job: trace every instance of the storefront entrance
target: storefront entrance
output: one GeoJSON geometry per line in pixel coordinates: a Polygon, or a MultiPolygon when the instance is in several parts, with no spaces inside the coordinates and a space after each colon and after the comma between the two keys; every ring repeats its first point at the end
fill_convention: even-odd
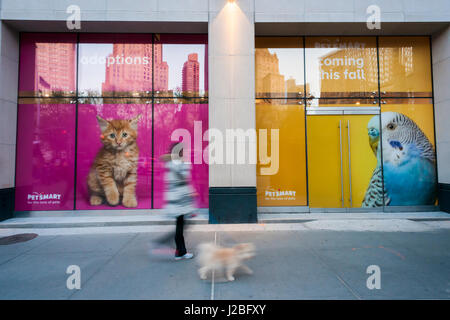
{"type": "Polygon", "coordinates": [[[377,165],[377,151],[378,140],[372,139],[368,135],[371,131],[370,127],[373,122],[379,122],[379,107],[369,108],[347,107],[338,108],[332,107],[326,108],[308,108],[307,113],[307,132],[309,204],[311,210],[326,211],[330,209],[338,211],[346,211],[352,208],[361,209],[373,172],[377,165]]]}
{"type": "Polygon", "coordinates": [[[255,44],[255,65],[256,129],[263,130],[257,166],[257,203],[259,212],[316,212],[337,211],[341,212],[435,210],[437,202],[437,188],[433,101],[430,48],[430,39],[426,37],[329,37],[322,36],[290,37],[269,37],[256,37],[255,44]],[[272,137],[268,132],[277,132],[272,137]]]}

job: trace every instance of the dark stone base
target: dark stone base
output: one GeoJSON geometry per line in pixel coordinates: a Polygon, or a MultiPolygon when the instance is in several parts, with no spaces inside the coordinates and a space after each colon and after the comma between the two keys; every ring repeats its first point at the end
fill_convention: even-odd
{"type": "Polygon", "coordinates": [[[209,224],[253,223],[257,223],[257,202],[256,187],[211,187],[209,190],[209,224]]]}
{"type": "Polygon", "coordinates": [[[0,221],[2,221],[13,217],[14,207],[14,202],[15,188],[9,188],[5,189],[0,189],[0,221]]]}
{"type": "Polygon", "coordinates": [[[446,184],[440,183],[439,185],[439,189],[438,194],[440,210],[445,212],[450,213],[450,184],[446,184]]]}

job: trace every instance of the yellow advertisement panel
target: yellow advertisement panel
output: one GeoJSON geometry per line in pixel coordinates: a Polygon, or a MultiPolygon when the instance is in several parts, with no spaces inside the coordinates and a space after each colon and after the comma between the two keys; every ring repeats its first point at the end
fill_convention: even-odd
{"type": "Polygon", "coordinates": [[[303,37],[256,37],[255,44],[255,78],[256,98],[300,98],[305,95],[304,80],[303,37]]]}
{"type": "Polygon", "coordinates": [[[307,206],[306,167],[305,144],[305,108],[298,100],[274,100],[256,100],[256,125],[258,142],[257,185],[257,200],[258,206],[307,206]]]}
{"type": "Polygon", "coordinates": [[[379,44],[380,83],[380,93],[382,97],[432,97],[431,67],[430,44],[428,37],[379,37],[379,44]]]}
{"type": "Polygon", "coordinates": [[[376,37],[306,37],[305,53],[306,81],[308,89],[307,96],[311,98],[344,97],[374,97],[378,92],[378,77],[377,56],[376,37]]]}

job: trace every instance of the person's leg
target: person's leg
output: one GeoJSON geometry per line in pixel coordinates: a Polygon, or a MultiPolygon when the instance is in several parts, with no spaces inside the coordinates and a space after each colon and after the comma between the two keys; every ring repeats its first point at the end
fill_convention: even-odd
{"type": "Polygon", "coordinates": [[[180,257],[186,254],[187,253],[183,234],[184,224],[184,215],[181,215],[177,217],[176,224],[175,241],[176,245],[176,256],[180,257]]]}

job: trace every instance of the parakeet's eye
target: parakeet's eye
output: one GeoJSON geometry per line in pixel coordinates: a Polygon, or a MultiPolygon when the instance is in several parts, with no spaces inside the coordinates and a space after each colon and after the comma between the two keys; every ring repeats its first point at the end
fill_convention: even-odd
{"type": "Polygon", "coordinates": [[[108,136],[110,136],[110,138],[114,139],[115,138],[115,134],[113,133],[112,133],[108,136]]]}
{"type": "Polygon", "coordinates": [[[387,125],[387,128],[390,130],[394,130],[396,126],[394,125],[396,124],[390,123],[387,125]]]}

